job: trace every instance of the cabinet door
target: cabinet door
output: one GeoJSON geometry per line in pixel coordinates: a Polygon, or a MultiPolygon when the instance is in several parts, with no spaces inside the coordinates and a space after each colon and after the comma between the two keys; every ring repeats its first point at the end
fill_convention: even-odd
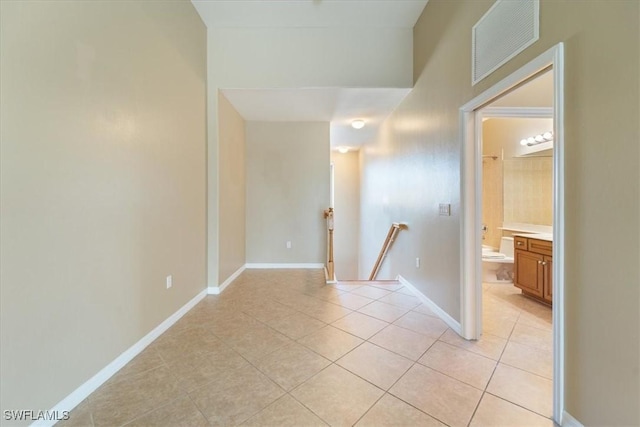
{"type": "Polygon", "coordinates": [[[552,303],[553,285],[553,258],[549,256],[544,256],[543,263],[544,261],[544,299],[549,302],[552,303]]]}
{"type": "Polygon", "coordinates": [[[533,295],[537,296],[541,298],[543,297],[544,264],[542,264],[544,256],[526,251],[516,250],[515,253],[515,272],[514,285],[533,295]]]}

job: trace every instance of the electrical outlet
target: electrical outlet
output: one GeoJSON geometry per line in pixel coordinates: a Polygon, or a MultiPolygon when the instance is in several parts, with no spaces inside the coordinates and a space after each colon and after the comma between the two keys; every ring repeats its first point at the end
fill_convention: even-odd
{"type": "Polygon", "coordinates": [[[416,267],[417,268],[421,267],[420,266],[420,258],[418,257],[416,257],[416,263],[415,261],[416,267]]]}
{"type": "Polygon", "coordinates": [[[172,275],[168,275],[166,278],[166,288],[168,289],[172,287],[172,275]]]}
{"type": "Polygon", "coordinates": [[[287,249],[291,249],[292,247],[292,243],[291,241],[287,241],[286,243],[286,247],[287,249]]]}

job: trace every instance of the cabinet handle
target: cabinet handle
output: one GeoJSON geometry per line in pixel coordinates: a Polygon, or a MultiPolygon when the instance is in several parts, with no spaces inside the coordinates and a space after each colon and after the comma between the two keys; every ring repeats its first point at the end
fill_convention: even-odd
{"type": "Polygon", "coordinates": [[[523,244],[523,242],[517,242],[518,247],[519,246],[522,246],[523,244]]]}
{"type": "Polygon", "coordinates": [[[546,265],[547,263],[543,261],[544,262],[541,262],[542,265],[546,265]]]}
{"type": "Polygon", "coordinates": [[[538,260],[537,262],[538,264],[542,264],[542,261],[538,260]]]}

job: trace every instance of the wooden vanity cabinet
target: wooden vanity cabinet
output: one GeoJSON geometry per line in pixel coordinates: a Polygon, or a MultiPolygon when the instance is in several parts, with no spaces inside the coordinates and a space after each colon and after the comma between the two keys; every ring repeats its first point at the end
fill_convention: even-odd
{"type": "Polygon", "coordinates": [[[552,303],[553,286],[552,281],[553,262],[552,253],[552,242],[538,239],[519,236],[514,236],[514,285],[522,290],[524,294],[549,304],[552,303]]]}
{"type": "Polygon", "coordinates": [[[543,297],[545,301],[546,301],[550,304],[552,303],[553,283],[553,260],[551,256],[545,256],[543,260],[545,264],[544,265],[544,293],[543,297]]]}

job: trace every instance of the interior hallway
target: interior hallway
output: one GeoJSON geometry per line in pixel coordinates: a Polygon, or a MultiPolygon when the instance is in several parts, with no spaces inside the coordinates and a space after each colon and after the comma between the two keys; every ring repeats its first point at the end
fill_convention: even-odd
{"type": "Polygon", "coordinates": [[[208,296],[72,412],[70,419],[58,426],[149,426],[266,425],[277,426],[350,425],[551,426],[551,309],[523,297],[510,285],[484,285],[485,335],[478,343],[462,340],[402,285],[390,283],[324,285],[323,270],[247,270],[219,296],[208,296]]]}

